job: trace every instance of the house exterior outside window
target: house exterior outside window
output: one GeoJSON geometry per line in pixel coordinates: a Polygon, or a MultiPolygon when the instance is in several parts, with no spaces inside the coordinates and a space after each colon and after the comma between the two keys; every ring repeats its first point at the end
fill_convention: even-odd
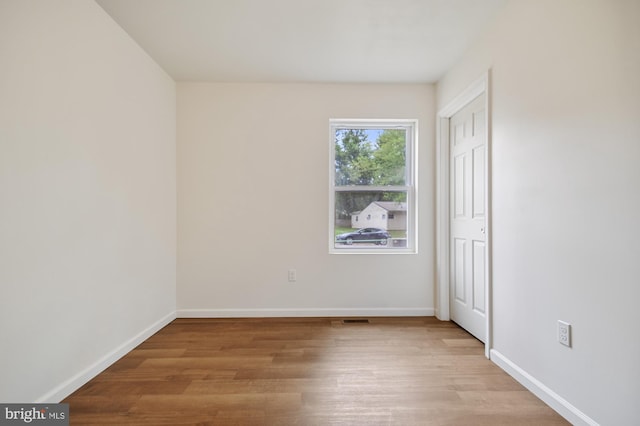
{"type": "Polygon", "coordinates": [[[330,229],[329,250],[331,254],[354,253],[417,253],[416,230],[417,204],[415,187],[416,173],[417,120],[331,120],[330,161],[330,229]],[[367,219],[359,222],[361,216],[367,219]]]}

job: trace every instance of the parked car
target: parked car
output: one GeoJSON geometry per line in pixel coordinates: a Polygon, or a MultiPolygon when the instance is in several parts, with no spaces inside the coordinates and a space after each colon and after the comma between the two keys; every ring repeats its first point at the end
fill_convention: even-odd
{"type": "Polygon", "coordinates": [[[356,231],[340,234],[336,236],[336,242],[349,245],[356,243],[374,243],[380,245],[386,245],[388,239],[392,237],[386,230],[378,228],[363,228],[356,231]]]}

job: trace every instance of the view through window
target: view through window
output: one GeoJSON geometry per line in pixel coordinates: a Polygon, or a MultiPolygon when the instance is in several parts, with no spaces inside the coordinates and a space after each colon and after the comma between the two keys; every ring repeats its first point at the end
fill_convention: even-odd
{"type": "Polygon", "coordinates": [[[412,121],[353,121],[331,120],[331,138],[332,186],[330,195],[332,211],[330,251],[334,253],[345,252],[406,252],[415,250],[415,206],[414,177],[415,169],[413,165],[416,123],[412,121]]]}

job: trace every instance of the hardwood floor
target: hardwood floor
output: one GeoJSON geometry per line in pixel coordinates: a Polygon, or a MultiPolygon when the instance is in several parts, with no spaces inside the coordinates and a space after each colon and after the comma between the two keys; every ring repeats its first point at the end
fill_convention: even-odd
{"type": "Polygon", "coordinates": [[[369,324],[343,324],[339,319],[325,318],[254,319],[177,319],[63,401],[69,403],[71,424],[146,425],[349,425],[567,425],[566,421],[486,358],[482,344],[454,324],[427,318],[371,318],[369,324]]]}

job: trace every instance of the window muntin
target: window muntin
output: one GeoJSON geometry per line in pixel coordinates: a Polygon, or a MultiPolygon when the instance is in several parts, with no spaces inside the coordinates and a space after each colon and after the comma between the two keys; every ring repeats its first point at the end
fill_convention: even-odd
{"type": "Polygon", "coordinates": [[[415,228],[416,209],[415,194],[415,143],[418,123],[414,120],[331,120],[331,131],[330,253],[360,253],[375,252],[416,253],[415,228]],[[375,229],[374,238],[358,238],[367,227],[375,229]]]}

